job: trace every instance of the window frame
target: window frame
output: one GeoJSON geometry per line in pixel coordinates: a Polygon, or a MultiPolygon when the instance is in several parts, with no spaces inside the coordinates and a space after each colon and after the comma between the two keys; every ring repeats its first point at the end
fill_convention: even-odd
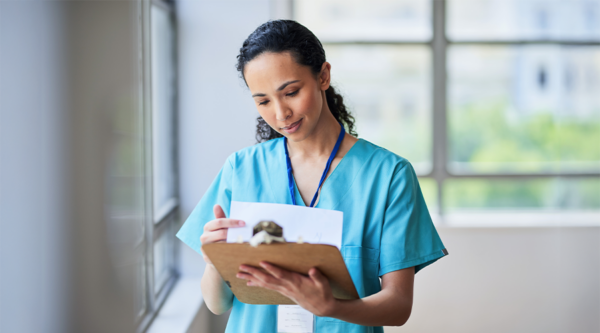
{"type": "MultiPolygon", "coordinates": [[[[444,190],[445,182],[450,179],[501,179],[512,180],[546,178],[544,179],[561,178],[570,179],[592,177],[600,177],[600,172],[566,172],[508,173],[504,172],[494,173],[456,172],[449,168],[448,112],[447,108],[448,104],[447,95],[448,91],[447,72],[447,52],[450,45],[504,45],[508,46],[537,44],[544,45],[553,45],[600,46],[600,41],[577,41],[550,39],[514,40],[467,40],[453,41],[448,38],[446,22],[447,16],[446,0],[430,0],[432,7],[432,39],[422,41],[406,40],[388,41],[366,40],[346,40],[342,41],[328,40],[321,42],[325,45],[375,45],[426,46],[430,48],[432,56],[432,65],[433,81],[431,94],[432,102],[432,159],[432,167],[430,172],[417,174],[419,178],[433,179],[437,185],[437,213],[442,221],[446,213],[444,207],[444,190]]],[[[291,0],[289,13],[294,18],[294,0],[291,0]]]]}
{"type": "MultiPolygon", "coordinates": [[[[173,142],[177,143],[177,83],[178,79],[177,62],[177,29],[174,2],[167,0],[140,1],[140,13],[139,22],[141,27],[140,36],[140,51],[139,60],[143,70],[140,79],[140,92],[142,103],[143,131],[145,139],[143,151],[144,155],[145,193],[145,210],[143,251],[144,261],[144,289],[145,307],[143,312],[136,318],[137,332],[144,332],[148,329],[180,277],[176,265],[178,255],[174,236],[180,221],[179,210],[179,200],[177,195],[168,201],[168,207],[161,207],[157,211],[154,206],[153,141],[152,76],[152,8],[155,7],[168,13],[170,20],[173,37],[172,53],[174,82],[172,108],[173,112],[173,142]],[[155,247],[157,240],[166,235],[168,240],[166,252],[172,261],[166,280],[157,288],[155,278],[155,247]],[[174,237],[168,237],[170,233],[174,237]]],[[[178,184],[177,145],[174,144],[173,162],[175,184],[174,193],[179,193],[178,184]]]]}

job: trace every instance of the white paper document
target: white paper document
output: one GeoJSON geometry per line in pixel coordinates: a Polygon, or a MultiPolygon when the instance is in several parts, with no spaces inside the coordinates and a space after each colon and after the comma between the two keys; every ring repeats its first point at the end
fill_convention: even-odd
{"type": "Polygon", "coordinates": [[[226,242],[236,242],[240,235],[243,242],[248,242],[252,236],[253,232],[253,228],[258,222],[265,221],[272,221],[283,227],[283,237],[289,242],[296,242],[300,236],[304,242],[316,244],[327,244],[335,246],[340,250],[342,241],[343,213],[339,211],[283,204],[255,203],[232,201],[230,209],[230,218],[244,221],[246,225],[240,228],[229,228],[226,242]]]}
{"type": "Polygon", "coordinates": [[[278,305],[277,326],[277,332],[282,333],[282,332],[289,333],[313,333],[313,323],[314,319],[312,313],[297,305],[278,305]]]}

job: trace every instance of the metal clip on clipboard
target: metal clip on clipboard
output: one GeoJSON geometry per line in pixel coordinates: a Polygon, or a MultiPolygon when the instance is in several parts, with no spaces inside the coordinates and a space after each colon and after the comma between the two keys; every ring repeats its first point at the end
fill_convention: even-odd
{"type": "Polygon", "coordinates": [[[273,242],[285,243],[286,241],[283,235],[283,228],[274,222],[270,221],[262,221],[253,226],[253,237],[249,240],[249,244],[254,247],[256,247],[260,244],[270,244],[273,242]]]}

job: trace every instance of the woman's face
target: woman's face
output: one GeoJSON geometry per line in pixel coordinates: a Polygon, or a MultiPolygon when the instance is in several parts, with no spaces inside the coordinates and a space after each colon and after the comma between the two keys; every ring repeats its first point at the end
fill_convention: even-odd
{"type": "Polygon", "coordinates": [[[324,62],[322,70],[318,77],[314,76],[309,67],[298,64],[293,58],[289,52],[277,53],[266,52],[256,57],[245,65],[244,76],[261,117],[275,130],[295,142],[304,140],[314,131],[324,110],[327,110],[326,102],[324,98],[324,92],[329,86],[329,73],[330,65],[324,62]]]}

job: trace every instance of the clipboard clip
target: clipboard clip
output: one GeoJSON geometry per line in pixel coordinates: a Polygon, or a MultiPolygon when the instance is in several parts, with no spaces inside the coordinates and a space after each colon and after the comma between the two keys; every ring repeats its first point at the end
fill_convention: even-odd
{"type": "Polygon", "coordinates": [[[261,244],[270,244],[274,242],[278,242],[285,243],[286,241],[283,235],[283,228],[274,222],[272,221],[262,221],[253,226],[253,235],[249,242],[250,246],[256,247],[261,244]]]}

